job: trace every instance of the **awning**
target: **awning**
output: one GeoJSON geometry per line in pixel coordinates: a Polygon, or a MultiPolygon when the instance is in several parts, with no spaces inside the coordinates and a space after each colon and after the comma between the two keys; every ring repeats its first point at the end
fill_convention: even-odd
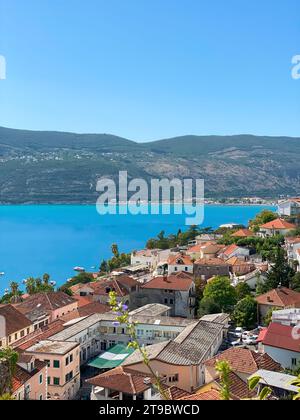
{"type": "Polygon", "coordinates": [[[88,366],[100,369],[113,369],[121,365],[134,351],[133,349],[121,344],[119,344],[114,346],[108,351],[94,359],[88,366]]]}

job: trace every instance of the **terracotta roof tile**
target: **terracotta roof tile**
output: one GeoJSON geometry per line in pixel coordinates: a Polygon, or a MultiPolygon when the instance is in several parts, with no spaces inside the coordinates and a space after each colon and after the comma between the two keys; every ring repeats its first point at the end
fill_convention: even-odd
{"type": "Polygon", "coordinates": [[[125,393],[131,395],[136,395],[145,391],[151,387],[153,381],[149,384],[145,383],[145,379],[150,377],[150,375],[144,374],[121,366],[86,381],[91,385],[110,389],[116,391],[125,393]]]}
{"type": "Polygon", "coordinates": [[[241,229],[231,235],[232,237],[241,238],[245,238],[254,236],[254,234],[251,230],[247,229],[241,229]]]}
{"type": "Polygon", "coordinates": [[[300,293],[284,287],[280,287],[282,288],[274,289],[260,296],[256,297],[256,301],[261,305],[267,305],[277,307],[289,307],[300,304],[300,293]]]}
{"type": "Polygon", "coordinates": [[[212,390],[204,392],[205,393],[199,393],[188,396],[181,398],[181,400],[186,401],[202,401],[200,400],[206,401],[210,400],[214,401],[218,401],[222,400],[220,391],[219,391],[212,389],[212,390]]]}
{"type": "Polygon", "coordinates": [[[176,254],[178,255],[173,255],[169,257],[168,262],[169,265],[184,265],[189,266],[193,265],[193,263],[190,256],[183,254],[176,254]]]}
{"type": "Polygon", "coordinates": [[[288,222],[283,219],[276,219],[276,220],[269,222],[259,227],[262,229],[271,229],[281,230],[292,229],[296,229],[296,225],[293,224],[288,222]]]}
{"type": "Polygon", "coordinates": [[[200,259],[196,261],[195,260],[195,265],[202,266],[229,266],[229,264],[228,263],[223,261],[222,259],[218,258],[211,258],[207,259],[203,258],[205,259],[200,259]]]}
{"type": "Polygon", "coordinates": [[[233,372],[238,372],[247,374],[251,375],[255,373],[260,369],[275,371],[281,371],[281,365],[273,360],[268,354],[264,354],[256,353],[248,349],[244,348],[232,348],[227,350],[211,359],[205,362],[205,365],[215,367],[217,361],[225,360],[229,362],[233,372]]]}
{"type": "Polygon", "coordinates": [[[293,327],[291,327],[275,323],[272,323],[267,330],[264,337],[262,337],[262,342],[264,345],[279,348],[296,352],[300,353],[300,338],[296,339],[293,336],[293,327]]]}
{"type": "Polygon", "coordinates": [[[186,291],[190,289],[193,283],[192,277],[185,273],[177,273],[177,274],[164,277],[158,277],[154,278],[144,285],[143,284],[142,289],[154,289],[169,290],[186,291]]]}

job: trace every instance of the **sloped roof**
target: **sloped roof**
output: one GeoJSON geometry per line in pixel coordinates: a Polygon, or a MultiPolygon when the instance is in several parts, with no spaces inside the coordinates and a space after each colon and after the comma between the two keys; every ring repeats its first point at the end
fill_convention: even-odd
{"type": "Polygon", "coordinates": [[[192,395],[181,398],[180,400],[185,401],[202,401],[200,400],[207,401],[218,401],[222,400],[220,391],[212,389],[212,390],[207,391],[202,393],[192,394],[192,395]]]}
{"type": "MultiPolygon", "coordinates": [[[[243,399],[252,398],[256,396],[255,392],[249,390],[249,388],[248,384],[241,379],[235,372],[230,372],[229,377],[230,388],[230,392],[231,396],[236,398],[237,399],[243,399]]],[[[214,381],[221,387],[221,379],[219,378],[214,381]]]]}
{"type": "Polygon", "coordinates": [[[245,238],[254,236],[254,234],[251,230],[247,229],[241,229],[231,235],[232,237],[239,238],[245,238]]]}
{"type": "Polygon", "coordinates": [[[272,323],[269,327],[265,333],[264,337],[262,337],[262,343],[267,346],[275,347],[300,353],[300,338],[296,339],[293,335],[293,327],[283,325],[276,323],[272,323]]]}
{"type": "Polygon", "coordinates": [[[226,247],[221,250],[220,254],[222,254],[229,257],[232,254],[241,247],[236,246],[238,245],[233,244],[231,245],[230,245],[226,247]]]}
{"type": "Polygon", "coordinates": [[[152,387],[153,380],[150,375],[144,374],[121,366],[86,381],[91,385],[110,389],[116,391],[125,393],[131,395],[136,395],[141,393],[152,387]],[[151,381],[150,384],[144,382],[148,377],[151,381]]]}
{"type": "Polygon", "coordinates": [[[193,283],[192,277],[184,273],[176,273],[178,274],[171,275],[164,277],[162,276],[154,278],[147,283],[142,286],[142,289],[158,289],[167,290],[184,291],[188,291],[191,287],[193,283]]]}
{"type": "Polygon", "coordinates": [[[14,393],[26,383],[33,377],[38,374],[46,367],[46,363],[38,360],[36,358],[35,363],[35,369],[31,372],[29,372],[18,365],[16,366],[12,381],[13,393],[14,393]]]}
{"type": "Polygon", "coordinates": [[[29,297],[23,302],[15,305],[15,307],[33,321],[39,318],[40,316],[49,314],[53,311],[65,307],[78,302],[74,298],[62,292],[49,292],[47,293],[38,293],[29,297]]]}
{"type": "Polygon", "coordinates": [[[24,329],[32,325],[32,323],[23,313],[18,310],[13,306],[9,304],[7,305],[0,306],[0,316],[4,316],[6,323],[6,334],[7,336],[24,329]]]}
{"type": "Polygon", "coordinates": [[[279,218],[279,219],[272,221],[260,226],[261,229],[268,229],[273,230],[271,229],[281,230],[292,229],[296,229],[296,225],[295,225],[284,220],[279,218]]]}
{"type": "Polygon", "coordinates": [[[179,254],[175,255],[171,255],[168,260],[168,264],[171,265],[187,265],[185,266],[193,265],[193,263],[190,256],[189,256],[185,254],[179,254]]]}
{"type": "Polygon", "coordinates": [[[300,304],[300,293],[284,287],[280,287],[282,288],[274,289],[260,296],[256,297],[256,301],[261,305],[267,305],[277,307],[289,307],[295,305],[300,304]]]}
{"type": "Polygon", "coordinates": [[[264,369],[274,371],[281,371],[281,365],[274,360],[267,354],[263,354],[254,352],[246,348],[231,348],[218,355],[204,363],[207,366],[215,367],[217,361],[221,361],[225,360],[229,362],[231,367],[232,371],[237,372],[248,374],[250,375],[255,373],[260,369],[264,369]]]}
{"type": "Polygon", "coordinates": [[[204,258],[202,259],[197,259],[199,260],[195,261],[195,265],[202,266],[228,266],[229,268],[229,264],[223,260],[219,258],[204,258]]]}

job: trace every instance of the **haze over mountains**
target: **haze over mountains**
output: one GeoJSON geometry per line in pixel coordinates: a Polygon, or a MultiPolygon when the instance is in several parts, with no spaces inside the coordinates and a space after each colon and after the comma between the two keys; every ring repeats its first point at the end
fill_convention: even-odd
{"type": "Polygon", "coordinates": [[[281,194],[299,194],[300,168],[300,138],[278,137],[261,137],[248,135],[228,136],[187,136],[146,143],[138,143],[112,135],[100,134],[80,134],[57,132],[41,132],[9,129],[0,127],[0,202],[5,204],[20,203],[94,203],[97,197],[96,182],[101,177],[106,176],[116,179],[120,170],[127,170],[130,178],[141,177],[148,180],[152,177],[184,178],[188,177],[205,179],[205,196],[216,198],[250,196],[276,197],[281,194]]]}

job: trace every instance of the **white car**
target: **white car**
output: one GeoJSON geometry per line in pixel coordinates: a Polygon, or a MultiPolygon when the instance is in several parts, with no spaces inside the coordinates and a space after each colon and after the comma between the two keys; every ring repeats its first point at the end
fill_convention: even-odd
{"type": "Polygon", "coordinates": [[[257,338],[259,337],[255,336],[250,336],[245,339],[243,339],[243,344],[250,345],[256,345],[257,343],[257,338]]]}

